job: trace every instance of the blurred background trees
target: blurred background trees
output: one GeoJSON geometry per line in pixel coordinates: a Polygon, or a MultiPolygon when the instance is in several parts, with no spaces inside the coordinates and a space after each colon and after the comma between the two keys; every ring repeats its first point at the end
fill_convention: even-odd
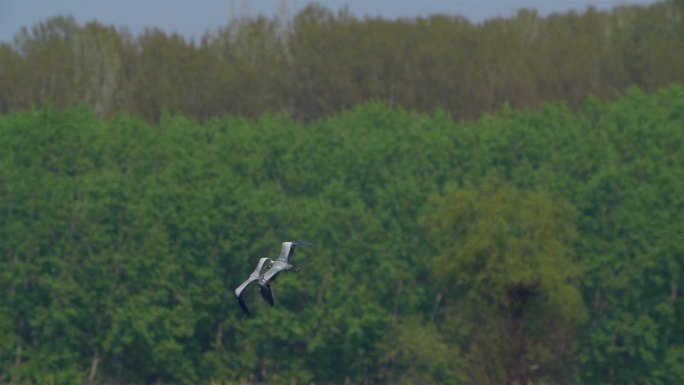
{"type": "Polygon", "coordinates": [[[590,9],[583,13],[556,14],[543,18],[530,10],[522,10],[515,17],[474,24],[462,18],[437,15],[429,18],[390,20],[357,18],[345,11],[334,13],[318,4],[308,6],[289,20],[282,17],[237,18],[220,30],[209,32],[198,42],[187,41],[180,36],[151,29],[137,36],[95,23],[80,26],[69,17],[57,17],[18,32],[13,43],[0,46],[0,112],[48,103],[60,107],[83,101],[104,117],[121,110],[157,123],[164,109],[203,120],[227,114],[256,118],[264,113],[285,113],[300,121],[311,121],[350,109],[368,99],[429,113],[443,107],[457,120],[472,120],[508,105],[518,109],[534,109],[547,100],[564,101],[577,110],[589,94],[605,98],[615,98],[633,84],[651,92],[670,83],[684,83],[684,39],[681,4],[670,0],[647,7],[623,6],[606,13],[590,9]]]}

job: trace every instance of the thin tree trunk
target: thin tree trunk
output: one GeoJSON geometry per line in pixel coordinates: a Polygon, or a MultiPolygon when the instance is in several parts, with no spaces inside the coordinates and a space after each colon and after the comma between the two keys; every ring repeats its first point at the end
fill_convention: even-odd
{"type": "Polygon", "coordinates": [[[217,349],[221,347],[222,346],[223,328],[224,323],[222,322],[218,325],[215,343],[215,346],[217,349]]]}
{"type": "Polygon", "coordinates": [[[94,382],[95,378],[97,374],[97,369],[99,364],[101,360],[98,353],[96,352],[92,359],[91,363],[91,367],[88,376],[87,380],[86,385],[92,385],[94,382]]]}
{"type": "Polygon", "coordinates": [[[522,385],[527,385],[529,380],[528,371],[529,367],[525,358],[525,347],[524,324],[524,318],[521,317],[520,319],[516,320],[516,343],[517,345],[515,353],[515,359],[516,365],[513,384],[522,385]]]}
{"type": "Polygon", "coordinates": [[[22,349],[21,344],[17,344],[15,352],[15,367],[19,367],[21,364],[22,363],[21,358],[22,349]]]}
{"type": "Polygon", "coordinates": [[[317,297],[317,303],[320,304],[323,302],[323,298],[327,287],[329,274],[326,274],[323,278],[322,282],[319,288],[319,291],[317,297]]]}
{"type": "Polygon", "coordinates": [[[442,292],[438,292],[435,298],[435,300],[432,313],[431,316],[431,320],[434,320],[436,316],[441,302],[443,298],[443,294],[442,292]]]}
{"type": "Polygon", "coordinates": [[[672,282],[671,287],[671,299],[673,302],[677,300],[678,290],[678,286],[676,282],[672,282]]]}

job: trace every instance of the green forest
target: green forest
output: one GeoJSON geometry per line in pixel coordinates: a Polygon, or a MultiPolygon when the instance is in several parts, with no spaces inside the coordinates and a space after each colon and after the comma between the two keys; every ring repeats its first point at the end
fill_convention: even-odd
{"type": "Polygon", "coordinates": [[[358,19],[317,6],[308,7],[286,24],[280,19],[242,19],[193,43],[152,29],[137,37],[94,23],[82,26],[63,16],[19,32],[13,44],[0,45],[0,385],[100,384],[317,385],[667,385],[684,383],[684,65],[684,10],[680,1],[540,18],[532,11],[475,25],[454,16],[409,20],[358,19]],[[253,289],[245,297],[253,316],[244,319],[232,291],[251,273],[260,257],[276,258],[282,241],[310,241],[314,246],[299,249],[292,260],[302,271],[284,273],[273,286],[277,306],[269,307],[253,289]]]}

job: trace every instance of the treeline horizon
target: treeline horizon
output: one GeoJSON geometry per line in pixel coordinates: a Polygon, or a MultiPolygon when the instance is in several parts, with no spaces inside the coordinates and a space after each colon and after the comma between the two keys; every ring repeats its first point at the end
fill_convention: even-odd
{"type": "Polygon", "coordinates": [[[153,28],[137,36],[99,23],[77,24],[72,17],[56,17],[18,31],[13,43],[0,45],[0,113],[51,104],[60,108],[86,102],[101,118],[124,112],[157,123],[165,110],[203,121],[228,114],[256,118],[266,113],[286,114],[303,123],[324,118],[372,100],[428,114],[440,107],[458,121],[471,121],[507,106],[528,111],[547,101],[563,101],[576,110],[590,94],[605,99],[616,98],[633,85],[651,92],[674,83],[684,84],[684,2],[672,0],[645,6],[621,6],[609,11],[588,10],[540,17],[534,10],[521,10],[515,17],[494,19],[476,25],[462,17],[442,16],[393,20],[354,17],[346,11],[335,13],[319,5],[310,5],[289,19],[282,15],[271,18],[237,18],[224,27],[206,33],[197,43],[153,28]]]}
{"type": "Polygon", "coordinates": [[[684,382],[684,236],[684,87],[674,86],[650,93],[634,88],[613,102],[589,97],[577,112],[562,103],[546,103],[535,112],[508,109],[475,122],[455,122],[445,110],[426,115],[372,101],[335,116],[305,124],[283,115],[266,115],[256,120],[227,116],[200,123],[187,116],[163,114],[156,125],[124,114],[104,119],[87,106],[31,109],[0,115],[0,361],[0,384],[418,384],[433,385],[526,384],[675,384],[684,382]],[[232,293],[262,256],[275,256],[283,240],[310,241],[315,247],[300,249],[293,260],[303,271],[282,275],[274,288],[277,305],[269,309],[255,291],[246,297],[254,316],[244,320],[232,293]]]}

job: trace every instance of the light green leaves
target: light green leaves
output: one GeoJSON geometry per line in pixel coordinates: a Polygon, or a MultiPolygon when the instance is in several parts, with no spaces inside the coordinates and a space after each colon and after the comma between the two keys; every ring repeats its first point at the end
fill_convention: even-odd
{"type": "Polygon", "coordinates": [[[428,213],[422,219],[423,224],[438,245],[439,254],[432,259],[432,270],[447,294],[448,305],[445,323],[453,328],[462,328],[472,331],[470,338],[455,338],[453,342],[463,346],[472,365],[470,371],[471,381],[524,381],[538,376],[561,375],[548,369],[559,364],[574,352],[574,344],[568,340],[574,335],[574,326],[585,319],[585,312],[579,289],[579,266],[572,253],[572,242],[576,235],[571,208],[564,201],[554,201],[547,193],[518,190],[504,183],[488,180],[478,187],[457,189],[432,198],[428,213]],[[519,365],[539,366],[543,364],[543,369],[535,374],[519,365]],[[555,338],[560,335],[566,336],[566,342],[559,342],[555,338]],[[490,356],[497,358],[486,364],[482,361],[490,356]],[[513,344],[510,350],[500,348],[507,344],[513,344]]]}

